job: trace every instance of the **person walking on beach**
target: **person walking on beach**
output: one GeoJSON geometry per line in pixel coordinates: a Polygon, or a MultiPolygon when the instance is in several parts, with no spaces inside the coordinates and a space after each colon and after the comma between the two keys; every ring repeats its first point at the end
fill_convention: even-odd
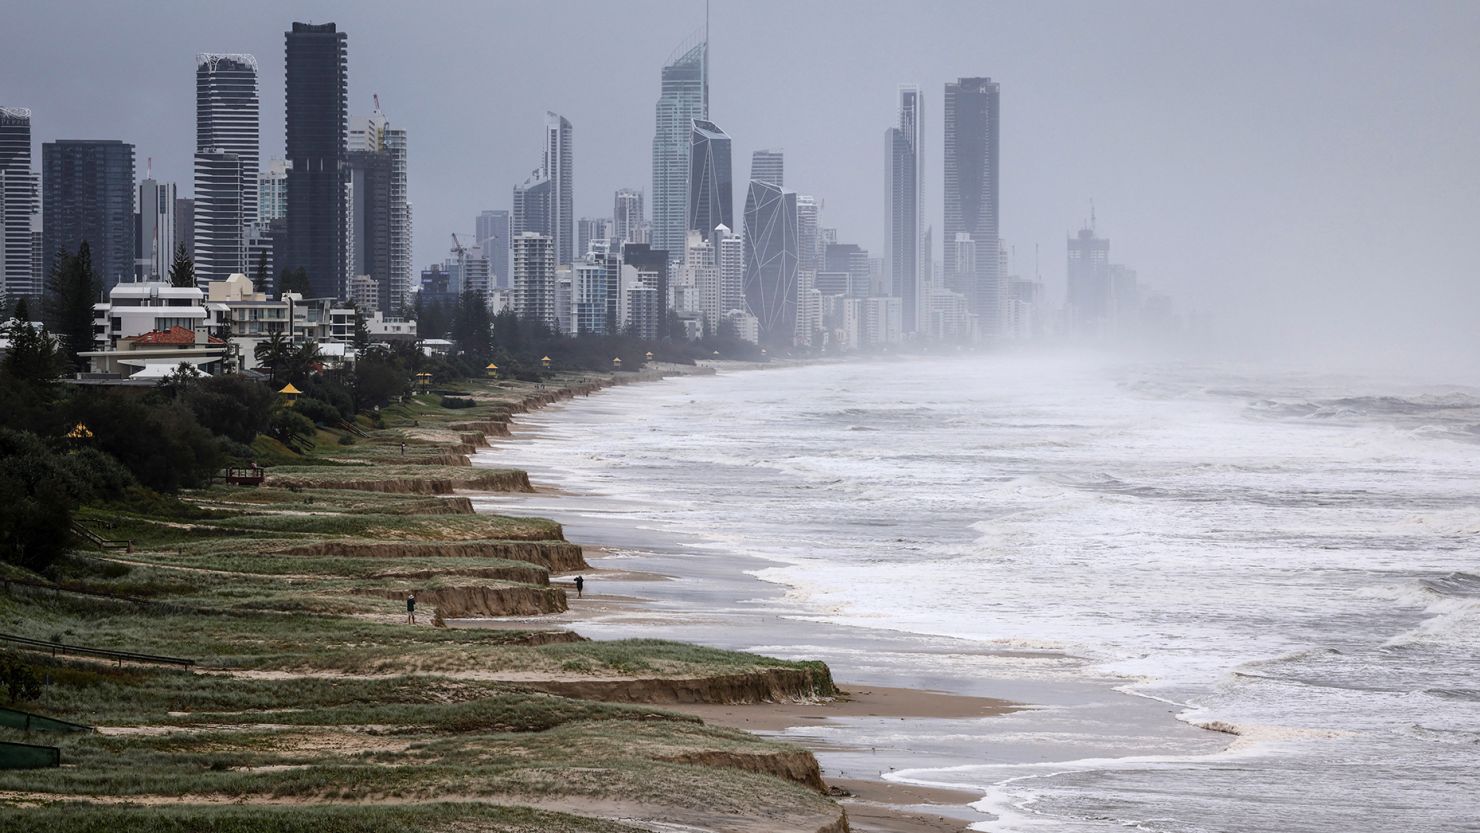
{"type": "Polygon", "coordinates": [[[582,598],[584,583],[584,578],[578,575],[574,580],[574,583],[578,594],[578,598],[582,598]]]}
{"type": "Polygon", "coordinates": [[[408,624],[415,624],[415,613],[416,601],[414,593],[408,593],[406,600],[407,620],[408,624]]]}

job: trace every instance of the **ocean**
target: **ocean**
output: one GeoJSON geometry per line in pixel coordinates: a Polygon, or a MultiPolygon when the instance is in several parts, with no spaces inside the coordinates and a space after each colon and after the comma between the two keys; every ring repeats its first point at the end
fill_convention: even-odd
{"type": "MultiPolygon", "coordinates": [[[[974,721],[868,721],[802,730],[810,737],[893,751],[884,778],[979,791],[975,829],[999,831],[1480,831],[1480,390],[1463,386],[1296,372],[1074,358],[979,355],[734,371],[627,386],[520,419],[531,432],[478,462],[522,466],[564,494],[526,503],[594,536],[623,523],[670,541],[661,555],[634,538],[612,542],[616,561],[669,573],[668,605],[707,605],[718,618],[708,641],[830,661],[840,677],[1002,696],[1027,704],[1022,712],[974,721]],[[765,589],[728,596],[707,592],[730,572],[765,589]],[[759,610],[747,628],[726,631],[721,612],[759,610]]],[[[820,754],[824,767],[855,774],[874,764],[857,753],[820,754]]],[[[650,624],[611,622],[608,635],[657,635],[650,624]]]]}

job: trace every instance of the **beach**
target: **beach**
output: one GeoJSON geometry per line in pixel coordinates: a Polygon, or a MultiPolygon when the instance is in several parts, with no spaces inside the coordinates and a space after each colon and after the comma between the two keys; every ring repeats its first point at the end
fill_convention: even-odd
{"type": "MultiPolygon", "coordinates": [[[[589,552],[588,599],[556,617],[597,639],[650,635],[828,663],[843,690],[905,689],[1012,703],[993,714],[850,712],[820,718],[803,710],[729,709],[715,715],[813,748],[828,782],[944,789],[936,816],[984,830],[1102,830],[1130,823],[1157,830],[1269,829],[1277,803],[1300,805],[1298,830],[1334,831],[1358,816],[1375,830],[1465,830],[1475,805],[1463,791],[1432,805],[1411,801],[1415,768],[1476,732],[1461,695],[1424,694],[1466,688],[1473,610],[1465,542],[1473,532],[1475,448],[1460,441],[1480,399],[1376,380],[1044,365],[1009,360],[981,365],[988,380],[952,392],[967,360],[934,367],[903,362],[739,372],[627,388],[516,419],[511,436],[473,461],[528,469],[536,493],[473,498],[480,510],[549,515],[589,552]],[[1294,793],[1278,785],[1301,771],[1330,793],[1294,793]],[[1427,666],[1381,646],[1396,640],[1440,658],[1427,666]],[[1329,756],[1373,763],[1370,771],[1328,765],[1329,756]]],[[[1462,762],[1441,767],[1440,782],[1467,783],[1462,762]]]]}

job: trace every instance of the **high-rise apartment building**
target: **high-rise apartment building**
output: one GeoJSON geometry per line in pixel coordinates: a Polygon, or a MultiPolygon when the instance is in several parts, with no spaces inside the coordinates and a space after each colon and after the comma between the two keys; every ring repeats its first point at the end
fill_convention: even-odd
{"type": "Polygon", "coordinates": [[[693,45],[668,62],[661,71],[661,91],[656,107],[656,128],[652,150],[653,182],[652,194],[653,210],[651,246],[668,253],[669,258],[676,261],[682,254],[685,239],[690,170],[690,134],[694,120],[708,120],[708,40],[693,45]]]}
{"type": "Polygon", "coordinates": [[[541,163],[522,184],[516,186],[513,193],[512,237],[529,232],[551,237],[558,263],[571,263],[575,246],[572,179],[573,163],[572,125],[566,118],[547,111],[541,163]]]}
{"type": "Polygon", "coordinates": [[[135,227],[135,246],[136,260],[135,279],[147,281],[167,280],[175,251],[175,238],[177,190],[175,183],[157,181],[150,177],[142,180],[138,188],[135,227]]]}
{"type": "Polygon", "coordinates": [[[475,240],[489,261],[495,286],[499,288],[508,288],[512,285],[509,267],[509,256],[511,236],[511,213],[507,210],[484,210],[475,220],[475,240]]]}
{"type": "Polygon", "coordinates": [[[313,297],[343,297],[345,290],[347,235],[346,224],[347,84],[347,36],[332,23],[314,24],[295,22],[285,36],[286,92],[286,142],[288,203],[286,251],[280,269],[305,269],[313,297]]]}
{"type": "Polygon", "coordinates": [[[283,219],[287,217],[287,171],[290,163],[282,159],[270,159],[265,170],[258,175],[258,219],[264,224],[283,219]]]}
{"type": "Polygon", "coordinates": [[[42,215],[44,275],[51,275],[59,251],[75,254],[84,239],[89,243],[93,268],[104,289],[132,280],[134,272],[134,146],[118,140],[59,140],[43,144],[43,200],[42,215]]]}
{"type": "Polygon", "coordinates": [[[182,244],[185,248],[187,256],[193,260],[195,255],[194,240],[194,210],[195,200],[191,198],[176,198],[174,220],[175,224],[174,236],[177,249],[182,244]]]}
{"type": "Polygon", "coordinates": [[[731,137],[711,121],[695,119],[692,126],[690,142],[690,164],[687,230],[699,232],[706,240],[711,238],[717,226],[734,227],[731,137]]]}
{"type": "Polygon", "coordinates": [[[257,61],[253,55],[204,53],[196,55],[196,140],[194,160],[194,229],[196,277],[200,285],[248,271],[247,245],[248,229],[258,218],[260,143],[260,115],[257,61]]]}
{"type": "MultiPolygon", "coordinates": [[[[0,295],[5,298],[8,305],[20,295],[37,296],[43,288],[36,278],[42,269],[34,257],[33,234],[40,201],[38,180],[32,165],[32,145],[31,112],[28,108],[0,107],[0,295]]],[[[8,317],[9,309],[0,310],[0,319],[8,317]]]]}
{"type": "Polygon", "coordinates": [[[909,85],[900,87],[898,124],[885,132],[886,176],[885,192],[886,222],[885,253],[886,281],[893,295],[901,299],[901,320],[904,333],[917,332],[924,312],[924,287],[928,279],[929,253],[921,251],[924,171],[924,122],[922,97],[919,87],[909,85]]]}
{"type": "Polygon", "coordinates": [[[819,268],[821,257],[819,238],[819,221],[820,201],[812,195],[798,194],[796,198],[797,204],[798,236],[798,269],[803,272],[816,272],[819,268]]]}
{"type": "Polygon", "coordinates": [[[760,344],[790,348],[794,343],[797,319],[798,265],[798,230],[796,194],[769,183],[752,181],[749,186],[744,215],[745,224],[744,235],[745,258],[744,293],[748,310],[758,321],[760,344]]]}
{"type": "Polygon", "coordinates": [[[753,151],[751,165],[750,180],[765,182],[780,187],[784,185],[784,155],[782,149],[764,149],[753,151]]]}
{"type": "Polygon", "coordinates": [[[721,316],[728,315],[731,311],[745,310],[744,281],[744,241],[741,235],[724,226],[715,228],[714,240],[719,282],[719,309],[721,316]]]}
{"type": "Polygon", "coordinates": [[[639,239],[644,221],[643,193],[639,190],[621,189],[615,192],[612,235],[617,244],[632,242],[646,242],[639,239]]]}
{"type": "Polygon", "coordinates": [[[542,324],[552,329],[557,328],[559,321],[556,306],[556,269],[553,240],[548,236],[525,231],[512,239],[512,252],[514,287],[514,310],[521,318],[542,324]]]}
{"type": "Polygon", "coordinates": [[[573,129],[569,120],[553,112],[547,112],[545,130],[545,168],[551,183],[551,234],[557,264],[570,264],[574,260],[573,159],[573,129]]]}
{"type": "Polygon", "coordinates": [[[348,134],[347,176],[349,184],[346,210],[347,270],[349,276],[369,275],[377,282],[377,309],[396,315],[410,302],[411,282],[411,252],[410,207],[407,201],[406,164],[406,131],[391,127],[384,114],[377,110],[369,116],[353,119],[348,134]]]}
{"type": "Polygon", "coordinates": [[[945,273],[948,279],[956,275],[956,284],[949,287],[965,296],[972,313],[977,314],[982,335],[995,336],[1002,294],[999,270],[999,85],[988,78],[963,78],[945,85],[944,196],[945,273]],[[975,269],[969,274],[957,268],[952,243],[964,232],[976,245],[975,269]]]}
{"type": "Polygon", "coordinates": [[[1080,334],[1097,334],[1102,331],[1110,314],[1112,301],[1111,282],[1111,265],[1109,261],[1110,240],[1098,238],[1092,223],[1067,240],[1067,296],[1066,303],[1068,322],[1071,331],[1080,334]]]}

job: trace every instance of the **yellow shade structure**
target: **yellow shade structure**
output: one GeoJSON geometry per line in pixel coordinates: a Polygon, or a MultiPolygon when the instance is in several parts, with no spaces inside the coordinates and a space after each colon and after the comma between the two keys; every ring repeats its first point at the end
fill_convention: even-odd
{"type": "Polygon", "coordinates": [[[498,366],[494,363],[490,362],[485,369],[485,373],[488,378],[497,378],[498,366]]]}
{"type": "Polygon", "coordinates": [[[66,435],[68,439],[81,440],[92,439],[95,435],[84,423],[79,421],[70,432],[66,435]]]}
{"type": "Polygon", "coordinates": [[[552,361],[550,357],[547,355],[541,359],[542,366],[545,368],[549,368],[552,361]]]}
{"type": "Polygon", "coordinates": [[[654,358],[654,354],[649,350],[645,355],[647,361],[651,362],[654,358]]]}
{"type": "Polygon", "coordinates": [[[618,369],[622,366],[622,361],[620,357],[614,357],[612,360],[613,367],[618,369]]]}
{"type": "Polygon", "coordinates": [[[278,392],[285,402],[290,406],[294,404],[301,393],[291,382],[282,387],[278,392]]]}

